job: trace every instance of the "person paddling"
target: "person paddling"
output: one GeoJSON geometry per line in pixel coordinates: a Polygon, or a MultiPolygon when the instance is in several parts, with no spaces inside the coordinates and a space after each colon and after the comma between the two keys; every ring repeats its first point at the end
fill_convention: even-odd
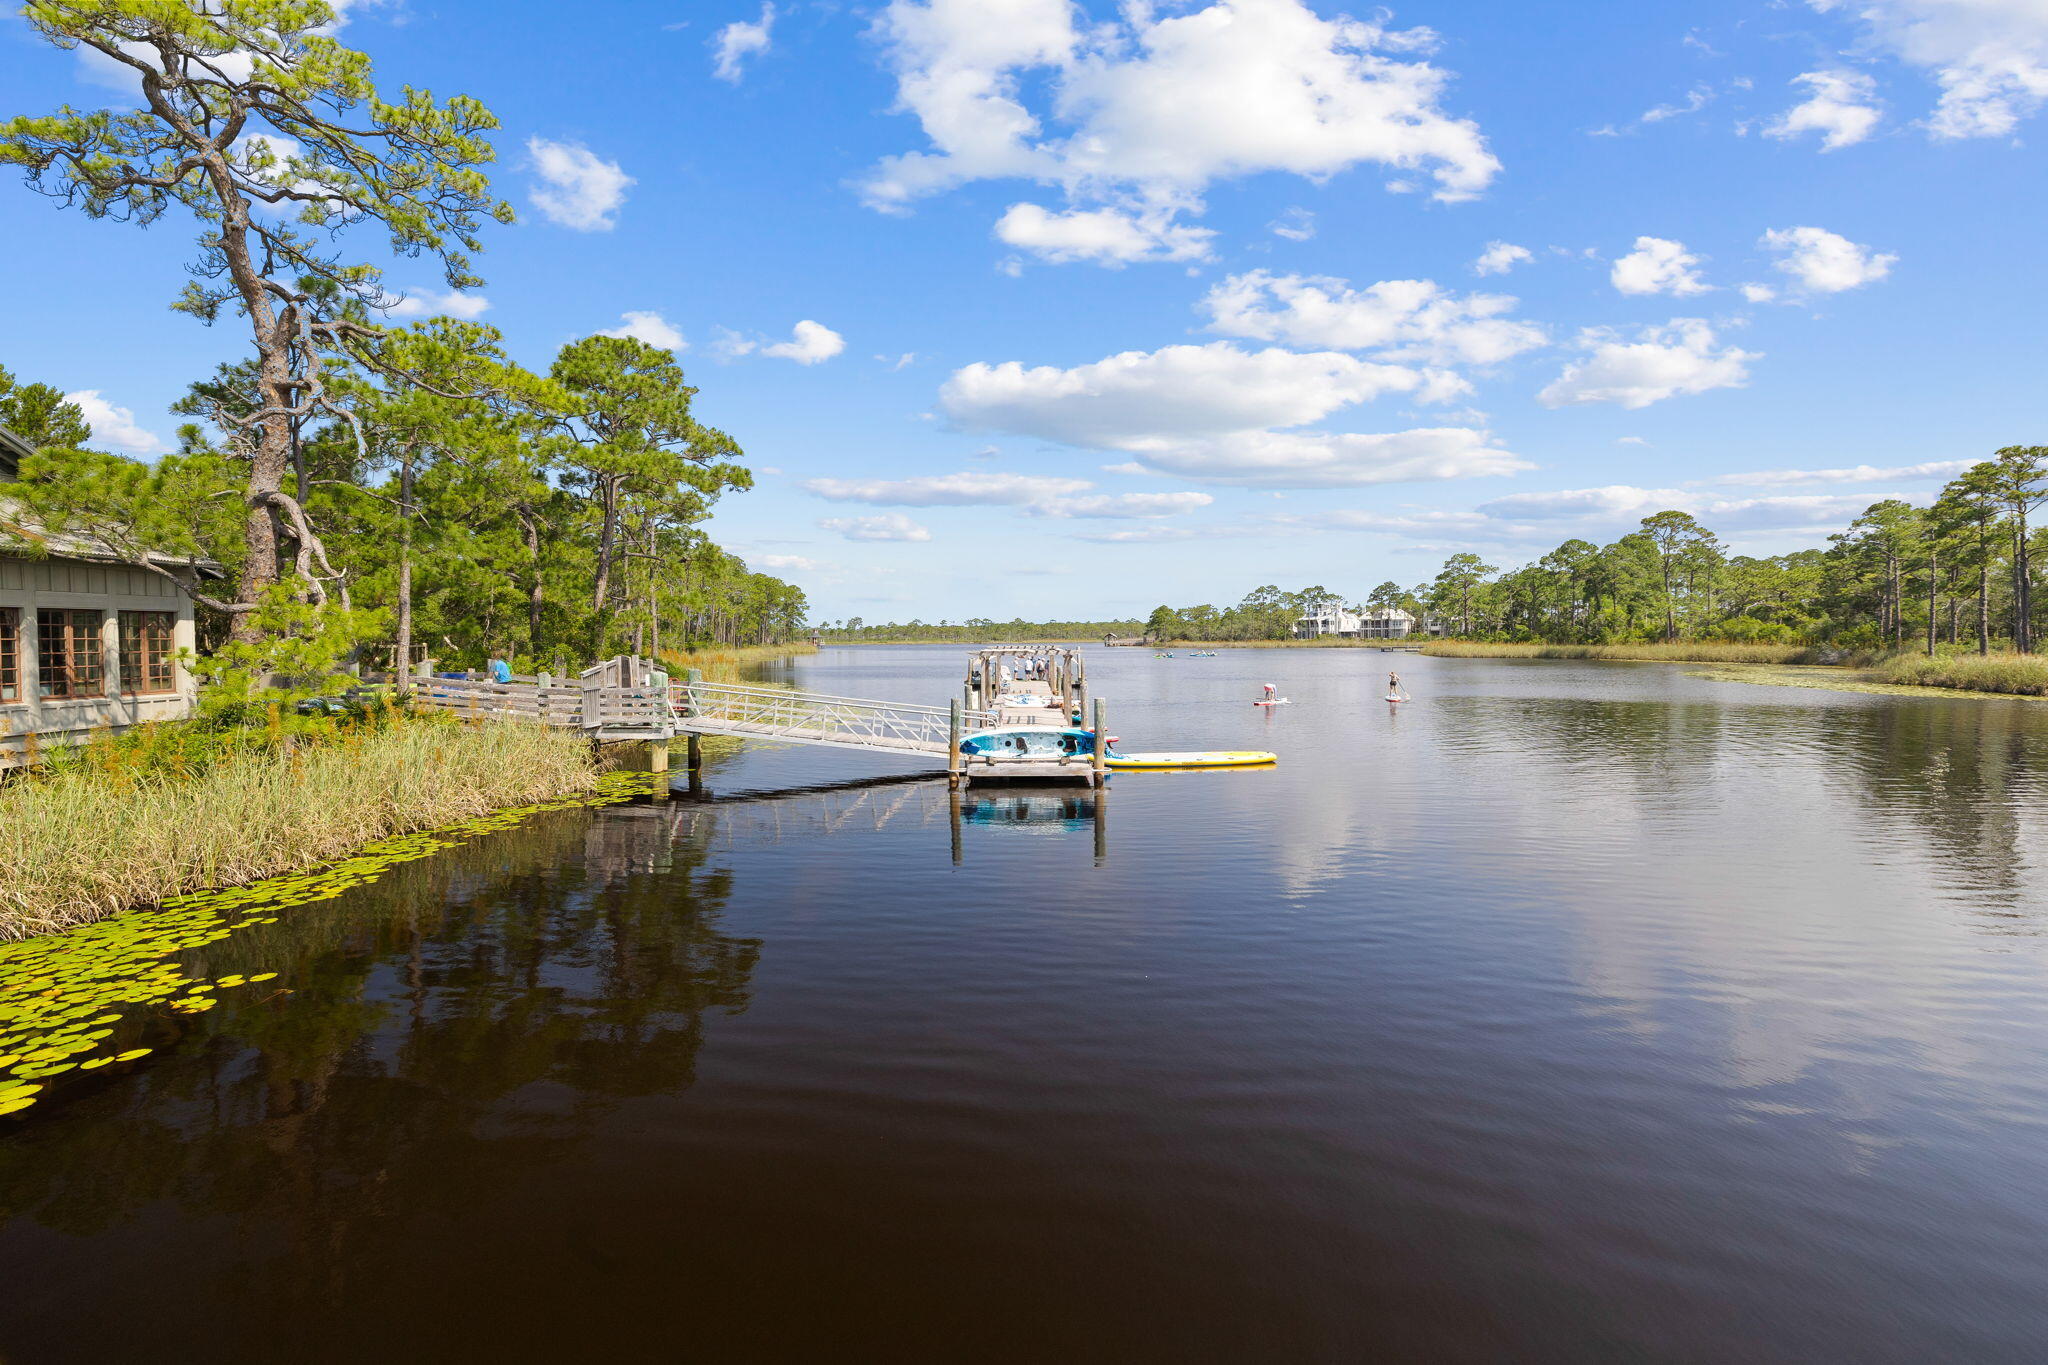
{"type": "Polygon", "coordinates": [[[1388,681],[1388,689],[1387,700],[1391,702],[1406,701],[1406,696],[1397,672],[1390,671],[1388,681]]]}

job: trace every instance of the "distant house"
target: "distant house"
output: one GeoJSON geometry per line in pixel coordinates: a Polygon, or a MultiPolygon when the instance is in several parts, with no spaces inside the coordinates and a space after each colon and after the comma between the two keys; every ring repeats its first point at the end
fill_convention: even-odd
{"type": "Polygon", "coordinates": [[[1360,619],[1359,638],[1393,639],[1404,639],[1414,632],[1417,626],[1417,620],[1413,615],[1399,608],[1379,608],[1364,613],[1360,619]]]}
{"type": "MultiPolygon", "coordinates": [[[[102,548],[23,524],[0,505],[0,769],[21,766],[41,745],[82,741],[99,729],[121,730],[142,722],[181,718],[191,712],[196,686],[177,656],[195,648],[193,601],[183,589],[163,575],[122,563],[102,548]]],[[[12,482],[30,447],[0,427],[0,482],[12,482]]]]}
{"type": "Polygon", "coordinates": [[[1295,638],[1310,639],[1328,636],[1355,637],[1360,633],[1361,617],[1333,600],[1315,605],[1310,613],[1299,618],[1294,622],[1293,633],[1295,638]]]}

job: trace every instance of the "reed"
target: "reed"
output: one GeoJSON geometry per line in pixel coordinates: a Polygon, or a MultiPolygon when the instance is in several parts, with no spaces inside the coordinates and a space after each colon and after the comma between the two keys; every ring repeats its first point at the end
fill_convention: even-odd
{"type": "Polygon", "coordinates": [[[1980,655],[1970,654],[1941,657],[1902,655],[1883,661],[1876,669],[1885,682],[2022,696],[2048,696],[2048,658],[2034,655],[2002,654],[1980,655]]]}
{"type": "Polygon", "coordinates": [[[1758,644],[1707,641],[1595,644],[1496,643],[1455,640],[1433,640],[1423,645],[1422,654],[1443,657],[1576,659],[1593,660],[1866,666],[1870,661],[1869,656],[1817,646],[1758,644]]]}
{"type": "Polygon", "coordinates": [[[340,732],[328,743],[279,747],[255,744],[185,774],[175,764],[122,760],[135,746],[112,750],[109,760],[66,764],[45,775],[24,774],[0,788],[0,939],[21,938],[62,929],[184,892],[237,884],[330,861],[385,836],[454,823],[506,807],[589,789],[595,779],[588,743],[579,736],[538,726],[492,721],[470,726],[437,716],[340,732]]]}
{"type": "Polygon", "coordinates": [[[679,650],[663,650],[658,661],[673,677],[680,678],[685,668],[698,668],[704,675],[704,680],[712,682],[739,682],[748,668],[795,655],[815,654],[818,647],[807,643],[769,646],[709,646],[679,650]]]}

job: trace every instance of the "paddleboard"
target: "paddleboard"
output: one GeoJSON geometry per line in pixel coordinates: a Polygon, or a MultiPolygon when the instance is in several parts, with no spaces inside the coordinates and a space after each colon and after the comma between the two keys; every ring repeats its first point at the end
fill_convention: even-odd
{"type": "Polygon", "coordinates": [[[1107,760],[1108,767],[1114,770],[1153,770],[1265,766],[1277,763],[1277,754],[1264,751],[1189,751],[1112,755],[1107,760]]]}
{"type": "Polygon", "coordinates": [[[1254,701],[1252,704],[1256,706],[1275,706],[1289,703],[1288,699],[1283,698],[1272,701],[1254,701]]]}

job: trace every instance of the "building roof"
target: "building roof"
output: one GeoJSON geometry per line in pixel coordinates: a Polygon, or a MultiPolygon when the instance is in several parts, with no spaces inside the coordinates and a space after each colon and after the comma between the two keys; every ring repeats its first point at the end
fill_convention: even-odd
{"type": "MultiPolygon", "coordinates": [[[[70,534],[48,531],[17,515],[12,505],[0,499],[0,554],[19,552],[37,558],[52,557],[102,563],[130,563],[128,559],[103,544],[70,534]]],[[[35,452],[32,447],[12,432],[0,426],[0,482],[11,482],[18,478],[20,460],[35,452]]],[[[223,567],[212,561],[192,562],[181,556],[153,552],[148,556],[152,562],[167,568],[190,565],[203,577],[224,577],[223,567]]]]}

